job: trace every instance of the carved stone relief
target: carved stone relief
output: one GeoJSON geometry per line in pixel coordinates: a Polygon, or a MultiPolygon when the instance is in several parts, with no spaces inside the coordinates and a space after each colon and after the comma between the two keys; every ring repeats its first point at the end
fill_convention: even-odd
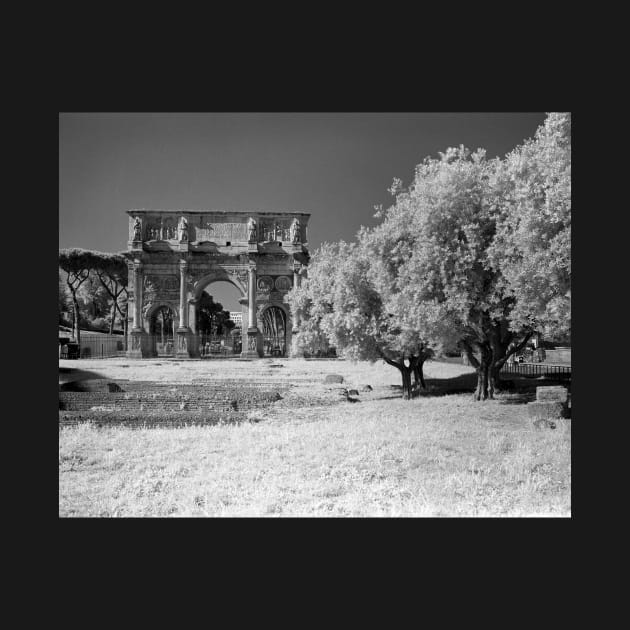
{"type": "Polygon", "coordinates": [[[262,240],[266,242],[279,241],[291,241],[291,224],[289,219],[263,219],[260,224],[260,233],[262,236],[262,240]]]}
{"type": "Polygon", "coordinates": [[[275,286],[278,291],[288,291],[291,289],[292,283],[291,279],[287,276],[280,276],[275,279],[275,286]]]}
{"type": "Polygon", "coordinates": [[[162,296],[162,295],[170,293],[179,293],[179,280],[177,276],[173,275],[146,275],[144,278],[144,290],[145,294],[162,296]]]}
{"type": "Polygon", "coordinates": [[[272,289],[274,285],[273,279],[268,276],[261,276],[258,280],[257,284],[257,288],[260,293],[269,293],[272,289]]]}

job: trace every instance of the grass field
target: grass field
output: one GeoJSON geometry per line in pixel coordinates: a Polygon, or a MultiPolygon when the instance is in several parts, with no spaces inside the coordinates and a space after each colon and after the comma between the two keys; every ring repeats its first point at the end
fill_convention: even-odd
{"type": "Polygon", "coordinates": [[[131,361],[120,360],[59,362],[96,371],[110,378],[145,379],[184,382],[208,373],[245,379],[251,371],[267,379],[296,378],[299,406],[279,404],[266,411],[251,412],[249,422],[233,425],[163,429],[96,428],[87,424],[59,430],[59,516],[557,516],[571,516],[571,421],[558,421],[556,430],[536,430],[524,410],[523,397],[516,394],[484,403],[473,403],[470,393],[459,393],[470,380],[470,367],[430,361],[425,369],[429,391],[410,401],[400,399],[398,372],[386,366],[333,361],[309,362],[303,360],[187,362],[131,361]],[[369,382],[374,391],[359,394],[360,403],[350,404],[339,394],[342,387],[358,387],[369,382]],[[343,385],[323,385],[326,373],[339,373],[347,380],[343,385]],[[334,397],[338,404],[321,406],[322,396],[334,397]]]}

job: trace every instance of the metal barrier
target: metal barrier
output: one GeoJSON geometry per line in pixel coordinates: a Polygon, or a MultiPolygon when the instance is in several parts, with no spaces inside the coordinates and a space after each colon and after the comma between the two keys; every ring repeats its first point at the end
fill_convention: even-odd
{"type": "Polygon", "coordinates": [[[149,356],[164,357],[175,356],[176,350],[174,339],[170,336],[166,336],[162,337],[162,335],[148,334],[146,343],[149,356]]]}
{"type": "Polygon", "coordinates": [[[510,363],[506,362],[502,367],[500,372],[505,374],[510,373],[525,376],[544,376],[548,378],[561,379],[571,379],[571,366],[561,365],[550,365],[542,363],[520,363],[516,362],[510,363]]]}
{"type": "Polygon", "coordinates": [[[104,358],[116,357],[125,355],[125,341],[123,336],[119,335],[94,334],[82,333],[81,338],[80,349],[76,344],[70,343],[66,345],[67,350],[60,353],[60,358],[99,359],[104,358]]]}
{"type": "Polygon", "coordinates": [[[241,342],[240,337],[227,338],[224,336],[207,336],[205,335],[198,338],[199,346],[199,355],[203,358],[239,356],[241,352],[241,342]]]}
{"type": "Polygon", "coordinates": [[[282,357],[286,356],[286,340],[284,335],[280,336],[267,335],[263,335],[263,348],[264,356],[271,357],[282,357]]]}

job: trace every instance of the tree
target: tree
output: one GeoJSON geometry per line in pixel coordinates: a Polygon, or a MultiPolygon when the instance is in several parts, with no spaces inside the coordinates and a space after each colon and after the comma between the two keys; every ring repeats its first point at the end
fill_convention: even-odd
{"type": "Polygon", "coordinates": [[[216,303],[210,294],[203,292],[199,302],[198,311],[198,327],[203,336],[215,334],[220,334],[218,331],[219,328],[227,327],[226,322],[229,318],[229,312],[224,310],[221,303],[216,303]]]}
{"type": "Polygon", "coordinates": [[[77,297],[81,314],[84,319],[84,328],[95,328],[101,330],[107,325],[106,321],[110,310],[110,297],[96,275],[94,268],[92,268],[86,280],[77,291],[77,297]]]}
{"type": "MultiPolygon", "coordinates": [[[[500,386],[499,372],[509,356],[521,350],[534,333],[552,330],[556,332],[570,329],[570,116],[552,113],[537,132],[535,139],[519,147],[503,160],[486,160],[482,150],[472,153],[463,147],[448,150],[437,159],[427,159],[416,167],[414,180],[407,191],[395,180],[396,204],[385,213],[384,227],[391,229],[405,219],[411,235],[401,241],[400,275],[404,286],[402,297],[419,304],[419,314],[434,310],[433,324],[449,323],[448,335],[455,335],[478,374],[475,400],[491,398],[500,386]]],[[[431,337],[431,318],[425,319],[424,330],[431,337]]]]}
{"type": "Polygon", "coordinates": [[[58,299],[59,323],[61,325],[67,325],[72,318],[72,298],[67,286],[61,270],[59,270],[58,299]]]}
{"type": "Polygon", "coordinates": [[[116,315],[118,311],[122,323],[126,344],[127,332],[127,311],[123,312],[121,305],[122,300],[127,306],[128,289],[127,291],[128,279],[128,271],[127,260],[124,254],[120,253],[110,254],[111,253],[93,252],[94,258],[94,267],[96,275],[112,301],[111,309],[110,330],[110,334],[113,334],[116,315]]]}
{"type": "Polygon", "coordinates": [[[292,341],[292,354],[297,355],[322,353],[327,354],[331,347],[329,339],[322,329],[322,318],[331,312],[332,306],[331,284],[330,280],[334,272],[335,260],[335,246],[325,242],[312,256],[310,261],[308,278],[304,277],[300,285],[295,285],[287,295],[287,299],[292,315],[294,326],[292,341]]]}
{"type": "Polygon", "coordinates": [[[87,280],[92,269],[93,260],[92,253],[88,250],[77,248],[59,250],[59,265],[62,270],[66,272],[66,284],[71,294],[73,307],[73,327],[76,332],[76,341],[80,345],[80,311],[77,296],[77,292],[83,283],[87,280]]]}
{"type": "Polygon", "coordinates": [[[497,387],[499,370],[509,355],[523,346],[534,332],[530,322],[510,329],[510,315],[515,303],[514,296],[507,290],[499,268],[492,266],[487,253],[496,233],[496,192],[492,184],[498,160],[487,161],[483,149],[472,153],[463,147],[449,149],[437,159],[428,158],[416,167],[414,180],[406,191],[397,181],[392,189],[397,201],[385,214],[385,226],[405,220],[409,229],[408,247],[403,250],[400,264],[401,298],[417,305],[417,313],[428,337],[439,337],[450,345],[456,339],[477,371],[476,401],[492,398],[497,387]]]}
{"type": "Polygon", "coordinates": [[[505,158],[497,172],[495,184],[499,214],[495,239],[490,251],[491,263],[500,269],[510,292],[518,298],[511,314],[513,325],[532,322],[537,330],[547,336],[570,337],[571,320],[571,113],[550,113],[534,137],[518,147],[505,158]]]}
{"type": "Polygon", "coordinates": [[[364,238],[357,243],[324,244],[313,256],[309,268],[309,275],[300,288],[294,288],[287,296],[293,314],[299,312],[300,323],[299,336],[317,331],[314,336],[325,335],[329,342],[351,359],[374,361],[381,359],[401,372],[403,399],[411,398],[411,379],[418,367],[429,355],[429,351],[420,331],[411,327],[402,313],[395,313],[391,308],[394,304],[389,295],[380,293],[372,276],[370,251],[364,238]]]}
{"type": "Polygon", "coordinates": [[[236,326],[235,322],[230,318],[230,312],[227,310],[222,310],[216,314],[216,334],[219,335],[227,334],[229,332],[236,326]]]}

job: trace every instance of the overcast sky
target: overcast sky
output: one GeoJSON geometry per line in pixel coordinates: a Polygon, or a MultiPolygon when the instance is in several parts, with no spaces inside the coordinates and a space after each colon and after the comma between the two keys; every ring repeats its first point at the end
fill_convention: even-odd
{"type": "Polygon", "coordinates": [[[395,176],[410,184],[416,164],[446,148],[463,144],[471,149],[485,148],[489,157],[502,156],[533,134],[546,116],[542,113],[393,113],[336,113],[220,114],[60,113],[59,124],[59,248],[78,247],[112,252],[126,249],[128,232],[126,209],[136,208],[265,211],[302,211],[312,213],[308,230],[311,251],[325,241],[352,240],[361,225],[374,225],[374,205],[390,206],[392,198],[387,191],[395,176]]]}

